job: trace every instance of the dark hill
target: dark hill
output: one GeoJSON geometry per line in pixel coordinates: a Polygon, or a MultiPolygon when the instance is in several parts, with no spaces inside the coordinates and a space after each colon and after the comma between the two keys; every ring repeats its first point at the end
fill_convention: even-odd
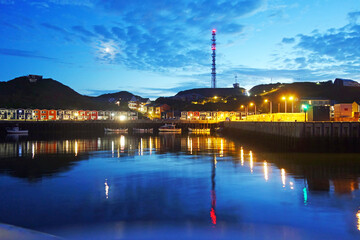
{"type": "Polygon", "coordinates": [[[129,92],[125,91],[120,91],[120,92],[104,94],[94,98],[97,99],[95,100],[106,102],[114,102],[118,100],[119,99],[121,99],[121,101],[125,101],[126,102],[130,101],[133,96],[134,96],[138,99],[142,100],[143,98],[137,95],[135,95],[129,92]]]}
{"type": "Polygon", "coordinates": [[[299,99],[304,98],[321,98],[325,99],[334,100],[340,103],[348,103],[360,100],[360,87],[355,87],[339,86],[335,85],[328,81],[326,82],[315,83],[313,82],[298,82],[287,84],[283,84],[275,86],[274,85],[260,85],[256,86],[250,90],[252,96],[256,95],[271,99],[276,102],[280,100],[282,96],[291,95],[295,96],[299,99]]]}
{"type": "Polygon", "coordinates": [[[30,82],[28,77],[20,77],[6,82],[0,82],[0,108],[30,108],[59,109],[91,109],[95,110],[100,109],[113,109],[117,107],[112,104],[97,102],[94,98],[82,95],[67,86],[64,85],[59,82],[52,79],[40,79],[35,82],[30,82]]]}
{"type": "Polygon", "coordinates": [[[196,88],[198,89],[193,89],[182,91],[181,91],[175,95],[175,98],[189,95],[193,95],[195,94],[200,95],[204,97],[212,97],[217,96],[222,97],[235,96],[239,96],[243,95],[244,89],[242,88],[196,88]]]}

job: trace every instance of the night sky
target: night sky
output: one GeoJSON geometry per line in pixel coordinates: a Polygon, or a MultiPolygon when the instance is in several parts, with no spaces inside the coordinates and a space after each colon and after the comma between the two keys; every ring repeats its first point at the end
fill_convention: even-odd
{"type": "Polygon", "coordinates": [[[211,30],[217,28],[217,87],[231,87],[236,73],[241,87],[249,88],[257,84],[274,82],[312,81],[329,80],[338,77],[360,80],[360,0],[233,0],[229,1],[159,0],[81,0],[0,0],[0,81],[6,81],[16,77],[31,74],[36,74],[55,79],[83,94],[93,95],[124,90],[146,97],[153,98],[172,95],[181,90],[198,87],[210,87],[211,74],[211,30]]]}

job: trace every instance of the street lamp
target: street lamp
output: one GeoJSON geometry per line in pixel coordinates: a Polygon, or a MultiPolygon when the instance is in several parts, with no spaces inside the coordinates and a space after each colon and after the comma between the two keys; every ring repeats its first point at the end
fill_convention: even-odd
{"type": "Polygon", "coordinates": [[[284,112],[287,113],[287,103],[285,95],[284,97],[283,95],[282,100],[286,101],[285,102],[285,107],[284,112]]]}
{"type": "Polygon", "coordinates": [[[248,107],[243,105],[241,105],[240,108],[245,110],[245,115],[247,118],[248,112],[248,107]]]}
{"type": "Polygon", "coordinates": [[[272,101],[271,101],[267,99],[265,99],[264,102],[267,103],[269,102],[270,109],[269,110],[270,114],[272,114],[272,101]]]}
{"type": "Polygon", "coordinates": [[[294,100],[293,102],[294,98],[293,96],[290,96],[289,99],[291,101],[292,105],[292,113],[294,113],[294,100]]]}
{"type": "Polygon", "coordinates": [[[256,115],[256,105],[252,102],[250,102],[248,107],[248,109],[250,105],[250,107],[254,106],[254,115],[256,115]]]}

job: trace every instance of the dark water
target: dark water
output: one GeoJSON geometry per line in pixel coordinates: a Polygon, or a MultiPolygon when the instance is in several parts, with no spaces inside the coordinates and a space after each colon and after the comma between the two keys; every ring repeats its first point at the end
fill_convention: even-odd
{"type": "Polygon", "coordinates": [[[246,142],[240,142],[217,136],[164,134],[156,136],[144,135],[131,136],[125,135],[111,135],[84,139],[74,138],[46,141],[23,138],[8,138],[0,143],[0,222],[37,230],[67,238],[100,239],[252,239],[348,239],[360,238],[360,193],[359,188],[360,166],[360,154],[350,153],[280,153],[264,152],[260,146],[247,146],[246,142]]]}

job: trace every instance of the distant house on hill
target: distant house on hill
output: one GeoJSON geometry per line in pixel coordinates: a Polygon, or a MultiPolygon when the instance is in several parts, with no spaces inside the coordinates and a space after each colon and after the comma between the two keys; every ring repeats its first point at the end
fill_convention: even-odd
{"type": "Polygon", "coordinates": [[[350,79],[346,79],[336,78],[334,82],[334,85],[339,86],[343,86],[356,87],[360,87],[360,84],[356,81],[350,79]]]}
{"type": "Polygon", "coordinates": [[[37,82],[37,81],[42,79],[44,77],[40,75],[28,75],[27,77],[30,82],[30,83],[34,83],[37,82]]]}
{"type": "Polygon", "coordinates": [[[143,112],[146,111],[145,108],[146,105],[151,103],[150,99],[148,98],[143,99],[139,99],[134,96],[133,96],[128,103],[128,107],[132,110],[135,110],[143,112]]]}

